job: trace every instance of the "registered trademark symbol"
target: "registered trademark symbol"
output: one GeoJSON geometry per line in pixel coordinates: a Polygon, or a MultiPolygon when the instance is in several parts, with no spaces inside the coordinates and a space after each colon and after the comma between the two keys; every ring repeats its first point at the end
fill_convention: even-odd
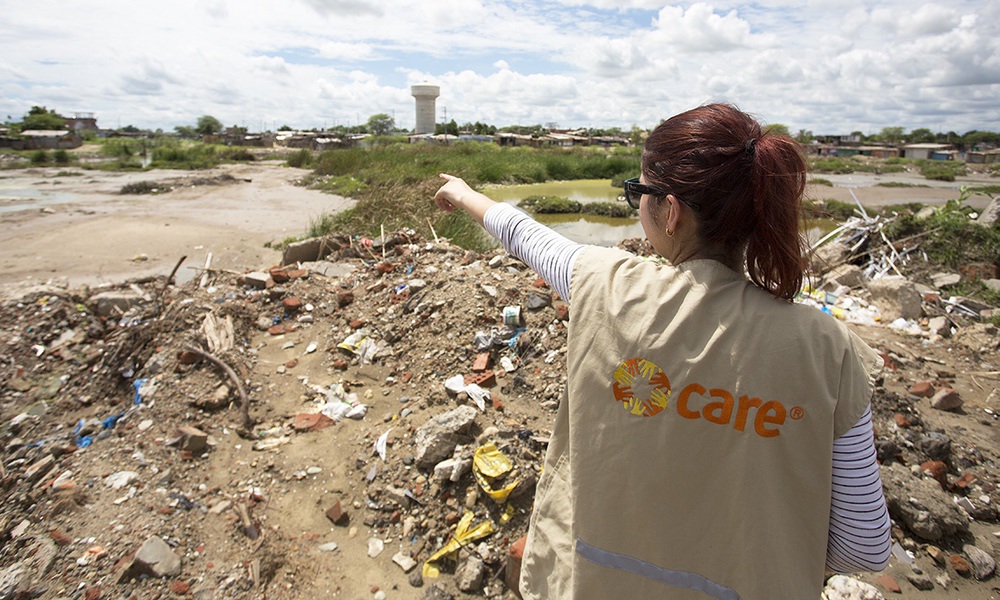
{"type": "Polygon", "coordinates": [[[797,420],[801,419],[804,415],[804,409],[799,406],[794,406],[790,411],[790,416],[793,420],[797,420]]]}

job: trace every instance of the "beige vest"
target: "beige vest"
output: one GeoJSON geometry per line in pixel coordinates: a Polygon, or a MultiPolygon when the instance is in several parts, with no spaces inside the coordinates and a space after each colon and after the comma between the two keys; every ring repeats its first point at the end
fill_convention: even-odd
{"type": "Polygon", "coordinates": [[[779,598],[818,598],[821,592],[828,535],[833,441],[856,423],[867,407],[883,359],[835,319],[813,308],[781,302],[718,262],[707,260],[689,261],[676,268],[644,261],[624,251],[591,247],[577,258],[572,276],[572,310],[568,351],[568,391],[559,411],[536,496],[519,586],[526,600],[651,598],[772,600],[779,598]]]}

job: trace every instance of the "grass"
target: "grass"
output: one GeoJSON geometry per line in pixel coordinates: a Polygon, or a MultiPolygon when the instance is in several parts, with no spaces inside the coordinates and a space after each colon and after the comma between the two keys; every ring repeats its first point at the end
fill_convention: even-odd
{"type": "Polygon", "coordinates": [[[810,178],[806,183],[813,185],[821,185],[826,186],[833,187],[833,182],[827,179],[823,178],[810,178]]]}
{"type": "Polygon", "coordinates": [[[806,217],[810,219],[831,219],[842,221],[847,219],[856,214],[857,207],[853,204],[843,202],[830,198],[818,200],[807,199],[803,201],[803,207],[806,217]]]}
{"type": "MultiPolygon", "coordinates": [[[[432,237],[432,231],[460,246],[479,251],[494,247],[496,243],[463,211],[445,213],[434,206],[432,197],[442,183],[437,174],[445,172],[460,176],[473,187],[490,184],[538,183],[553,180],[594,179],[622,180],[640,172],[640,148],[575,148],[565,149],[503,148],[491,143],[461,142],[446,146],[389,142],[370,147],[326,150],[317,156],[309,154],[315,174],[306,183],[318,189],[357,198],[359,203],[353,208],[340,213],[319,215],[313,219],[307,235],[313,236],[336,232],[364,235],[378,235],[382,224],[387,231],[408,228],[416,230],[426,237],[432,237]]],[[[296,160],[306,165],[306,156],[303,152],[296,160]]]]}
{"type": "Polygon", "coordinates": [[[169,192],[172,188],[166,185],[151,181],[141,181],[124,185],[120,190],[119,193],[124,195],[129,194],[141,195],[146,194],[157,194],[169,192]]]}
{"type": "Polygon", "coordinates": [[[880,182],[875,184],[875,185],[879,187],[896,188],[927,188],[931,186],[924,184],[917,184],[901,182],[880,182]]]}
{"type": "Polygon", "coordinates": [[[978,193],[987,195],[992,196],[1000,195],[1000,185],[978,185],[976,186],[969,186],[968,190],[973,193],[978,193]]]}

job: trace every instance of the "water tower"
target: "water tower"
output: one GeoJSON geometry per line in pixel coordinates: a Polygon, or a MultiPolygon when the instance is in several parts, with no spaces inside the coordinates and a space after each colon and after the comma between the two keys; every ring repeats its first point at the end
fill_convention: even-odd
{"type": "Polygon", "coordinates": [[[415,133],[420,134],[434,133],[436,120],[436,99],[440,94],[440,90],[439,86],[427,84],[421,84],[411,86],[411,95],[416,99],[416,118],[415,133]]]}

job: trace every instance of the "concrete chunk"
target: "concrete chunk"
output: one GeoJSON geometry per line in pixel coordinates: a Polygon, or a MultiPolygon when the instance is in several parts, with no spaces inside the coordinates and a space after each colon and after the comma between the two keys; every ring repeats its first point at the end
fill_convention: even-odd
{"type": "Polygon", "coordinates": [[[97,294],[89,298],[88,303],[96,314],[103,317],[120,315],[125,313],[131,308],[144,302],[143,297],[131,292],[119,292],[110,291],[97,294]]]}
{"type": "Polygon", "coordinates": [[[163,539],[156,535],[149,537],[137,553],[133,562],[133,568],[157,578],[176,575],[181,571],[181,560],[163,539]]]}
{"type": "Polygon", "coordinates": [[[418,430],[415,436],[416,452],[416,460],[418,467],[429,468],[451,456],[456,445],[462,440],[462,436],[474,422],[478,413],[476,409],[468,405],[464,405],[435,417],[429,421],[418,430]]]}

